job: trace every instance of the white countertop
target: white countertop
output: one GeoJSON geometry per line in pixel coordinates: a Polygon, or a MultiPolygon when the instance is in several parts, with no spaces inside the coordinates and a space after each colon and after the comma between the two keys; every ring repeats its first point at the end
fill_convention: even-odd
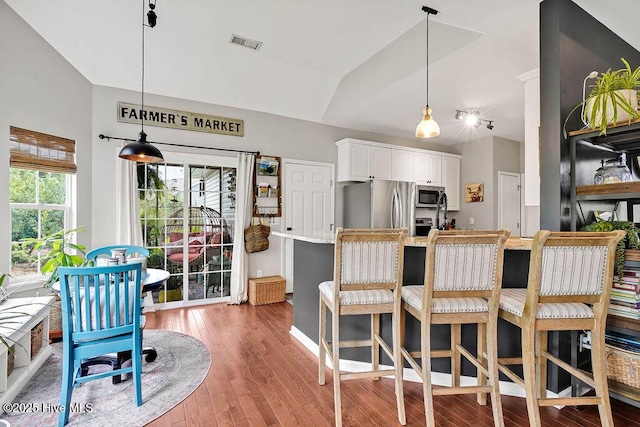
{"type": "Polygon", "coordinates": [[[276,236],[313,243],[318,243],[331,244],[335,243],[335,232],[319,232],[311,233],[288,231],[272,231],[271,234],[276,236]]]}
{"type": "MultiPolygon", "coordinates": [[[[288,231],[273,231],[271,235],[312,243],[331,244],[335,243],[335,232],[319,232],[311,233],[288,231]]],[[[513,250],[530,250],[531,248],[532,239],[526,238],[513,237],[508,239],[504,249],[513,250]]],[[[424,237],[407,237],[405,240],[405,246],[410,246],[415,247],[426,246],[426,236],[424,237]]]]}
{"type": "MultiPolygon", "coordinates": [[[[311,233],[288,231],[275,231],[270,234],[276,236],[313,243],[331,244],[335,243],[335,232],[319,232],[311,233]]],[[[407,237],[405,241],[405,246],[426,246],[426,237],[407,237]]]]}

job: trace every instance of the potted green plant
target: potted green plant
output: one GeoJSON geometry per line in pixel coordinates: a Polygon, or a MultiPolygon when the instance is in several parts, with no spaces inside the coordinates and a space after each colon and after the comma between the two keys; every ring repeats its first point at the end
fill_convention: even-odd
{"type": "Polygon", "coordinates": [[[563,131],[566,139],[567,134],[566,129],[567,122],[573,113],[580,108],[582,112],[582,120],[593,130],[599,129],[602,134],[606,134],[608,127],[624,121],[629,122],[640,117],[638,110],[638,102],[637,91],[640,87],[640,66],[633,70],[625,58],[620,58],[625,67],[617,70],[607,70],[596,77],[595,84],[591,86],[591,91],[588,96],[573,109],[566,118],[563,131]]]}
{"type": "Polygon", "coordinates": [[[621,282],[624,274],[625,251],[628,249],[640,249],[640,241],[638,233],[640,230],[636,227],[634,223],[627,221],[615,221],[599,220],[582,228],[583,231],[602,232],[606,232],[616,230],[622,230],[626,231],[625,238],[620,241],[616,248],[616,273],[618,277],[618,281],[621,282]]]}
{"type": "MultiPolygon", "coordinates": [[[[20,244],[24,250],[30,253],[35,251],[45,256],[41,260],[43,263],[41,270],[43,274],[48,275],[44,287],[48,289],[59,280],[57,271],[59,266],[82,266],[87,264],[85,258],[86,250],[85,246],[74,243],[72,234],[84,231],[81,227],[69,230],[61,230],[52,234],[39,238],[30,238],[21,240],[20,244]]],[[[61,336],[62,326],[62,319],[61,302],[59,296],[55,294],[56,300],[50,310],[50,336],[53,337],[61,336]]]]}
{"type": "Polygon", "coordinates": [[[85,258],[86,250],[85,246],[74,243],[72,239],[74,233],[85,231],[80,227],[69,230],[61,230],[52,234],[39,238],[30,238],[21,240],[21,245],[26,251],[30,252],[35,251],[44,254],[43,263],[41,270],[43,274],[48,275],[47,280],[44,285],[46,288],[50,288],[52,284],[58,281],[57,269],[61,266],[81,266],[85,265],[85,258]]]}

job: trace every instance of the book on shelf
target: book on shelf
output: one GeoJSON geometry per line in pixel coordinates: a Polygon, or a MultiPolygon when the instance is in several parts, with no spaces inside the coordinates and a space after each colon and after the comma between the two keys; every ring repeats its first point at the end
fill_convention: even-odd
{"type": "Polygon", "coordinates": [[[614,281],[612,285],[612,290],[619,289],[633,291],[637,293],[640,292],[640,282],[638,283],[632,283],[624,280],[620,282],[616,279],[614,279],[614,281]]]}
{"type": "Polygon", "coordinates": [[[615,331],[607,331],[605,335],[605,343],[613,346],[625,349],[636,352],[640,352],[640,337],[635,336],[615,331]]]}
{"type": "Polygon", "coordinates": [[[638,309],[633,307],[628,307],[615,304],[610,304],[608,309],[608,313],[614,315],[621,317],[636,319],[640,319],[640,314],[638,309]]]}

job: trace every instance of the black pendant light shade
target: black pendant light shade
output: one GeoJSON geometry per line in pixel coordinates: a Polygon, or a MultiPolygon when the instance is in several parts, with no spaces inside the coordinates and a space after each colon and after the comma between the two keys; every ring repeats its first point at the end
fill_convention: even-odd
{"type": "MultiPolygon", "coordinates": [[[[120,150],[119,157],[123,159],[137,162],[150,163],[157,163],[165,161],[162,155],[157,148],[147,141],[147,136],[144,130],[144,119],[145,115],[144,104],[144,87],[145,65],[145,24],[144,22],[145,0],[142,0],[142,11],[143,15],[142,30],[142,50],[141,95],[141,107],[140,111],[141,121],[141,131],[136,142],[131,142],[120,150]]],[[[148,26],[152,28],[156,25],[157,20],[157,16],[153,9],[155,9],[155,0],[149,0],[149,6],[151,10],[147,14],[148,26]]]]}
{"type": "Polygon", "coordinates": [[[119,157],[128,160],[147,163],[154,163],[163,162],[164,159],[160,151],[146,140],[147,134],[140,131],[138,141],[130,143],[123,147],[119,154],[119,157]]]}

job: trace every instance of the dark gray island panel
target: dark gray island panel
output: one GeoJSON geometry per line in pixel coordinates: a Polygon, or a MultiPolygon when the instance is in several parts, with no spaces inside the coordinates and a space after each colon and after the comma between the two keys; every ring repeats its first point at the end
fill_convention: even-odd
{"type": "MultiPolygon", "coordinates": [[[[318,344],[319,302],[318,283],[333,279],[333,265],[334,245],[330,243],[315,243],[294,239],[294,284],[293,303],[294,311],[293,326],[313,342],[318,344]]],[[[505,266],[503,276],[503,287],[526,287],[528,272],[529,250],[505,250],[505,266]]],[[[420,246],[405,246],[405,256],[404,285],[422,284],[424,279],[425,248],[420,246]]],[[[502,320],[499,323],[498,333],[499,353],[502,358],[520,355],[520,329],[502,320]]],[[[340,331],[343,339],[363,339],[370,335],[370,318],[366,315],[360,316],[343,316],[340,320],[340,331]]],[[[408,348],[419,349],[420,343],[420,324],[409,315],[407,316],[405,343],[408,348]]],[[[432,348],[437,349],[447,348],[450,338],[450,330],[448,325],[434,325],[431,330],[432,348]]],[[[342,359],[368,362],[372,359],[368,348],[346,348],[341,350],[342,359]]],[[[463,325],[463,344],[470,349],[474,349],[476,341],[476,325],[463,325]]],[[[391,315],[383,315],[381,323],[382,335],[387,342],[391,342],[391,315]]],[[[450,373],[449,359],[433,359],[432,366],[433,371],[450,373]]],[[[462,375],[476,376],[476,368],[463,358],[462,375]]],[[[392,364],[383,352],[382,363],[392,364]]],[[[328,313],[328,322],[332,313],[328,313]]]]}

